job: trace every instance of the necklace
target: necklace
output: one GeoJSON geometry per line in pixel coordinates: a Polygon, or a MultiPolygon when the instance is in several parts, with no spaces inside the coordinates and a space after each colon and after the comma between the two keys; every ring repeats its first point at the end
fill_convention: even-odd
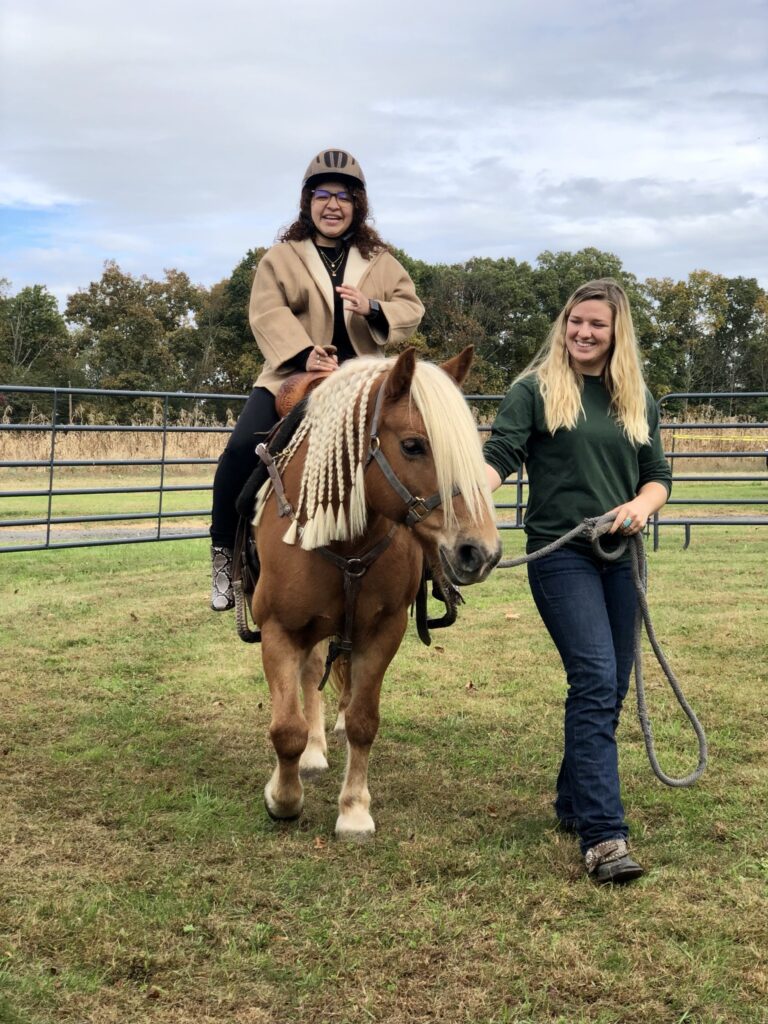
{"type": "Polygon", "coordinates": [[[346,255],[346,250],[342,248],[339,255],[333,259],[330,259],[320,247],[316,246],[317,250],[328,269],[333,279],[335,279],[341,265],[346,255]]]}

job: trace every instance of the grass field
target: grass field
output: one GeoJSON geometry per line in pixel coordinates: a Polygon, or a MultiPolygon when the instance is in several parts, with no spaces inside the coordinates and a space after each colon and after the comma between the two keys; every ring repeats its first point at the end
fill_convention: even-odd
{"type": "MultiPolygon", "coordinates": [[[[711,764],[701,783],[689,791],[664,788],[650,773],[633,704],[628,702],[621,731],[622,772],[635,849],[648,874],[624,890],[597,889],[584,877],[575,841],[554,831],[550,803],[559,753],[564,688],[558,661],[534,610],[522,570],[503,570],[467,593],[459,622],[425,649],[411,630],[384,683],[381,730],[370,765],[376,836],[368,845],[343,845],[332,837],[344,752],[331,746],[329,774],[308,788],[304,818],[294,826],[273,824],[260,797],[272,760],[266,736],[270,707],[257,652],[237,640],[232,618],[207,612],[207,550],[203,541],[0,556],[0,709],[0,1021],[4,1024],[129,1024],[265,1024],[447,1021],[459,1024],[723,1024],[768,1022],[768,740],[766,696],[768,530],[701,528],[685,553],[671,528],[660,551],[650,555],[650,602],[658,635],[709,735],[711,764]]],[[[676,775],[695,765],[695,739],[658,674],[647,661],[649,700],[662,767],[676,775]]],[[[507,537],[510,553],[519,552],[522,537],[507,537]]]]}

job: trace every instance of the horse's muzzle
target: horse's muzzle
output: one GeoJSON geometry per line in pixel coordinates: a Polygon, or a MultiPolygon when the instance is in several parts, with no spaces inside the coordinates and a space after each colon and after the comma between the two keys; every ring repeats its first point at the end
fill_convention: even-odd
{"type": "Polygon", "coordinates": [[[485,579],[500,560],[502,551],[500,540],[493,549],[479,542],[466,540],[457,544],[451,549],[441,545],[439,553],[441,564],[450,582],[458,586],[481,582],[485,579]]]}

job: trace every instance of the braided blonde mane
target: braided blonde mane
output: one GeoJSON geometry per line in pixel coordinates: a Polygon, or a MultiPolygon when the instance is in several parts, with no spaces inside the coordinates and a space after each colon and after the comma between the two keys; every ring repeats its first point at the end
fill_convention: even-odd
{"type": "MultiPolygon", "coordinates": [[[[275,458],[280,470],[289,462],[305,439],[309,439],[293,521],[283,539],[292,545],[300,532],[302,549],[309,550],[339,540],[352,540],[364,534],[367,523],[364,471],[368,448],[367,424],[370,393],[376,381],[393,367],[395,360],[362,357],[349,360],[311,393],[304,418],[287,448],[275,458]],[[302,520],[304,527],[296,530],[302,520]]],[[[411,401],[422,418],[431,448],[444,515],[449,526],[455,519],[452,503],[454,486],[460,490],[472,521],[477,521],[493,507],[476,426],[469,409],[454,381],[439,366],[417,361],[411,388],[411,401]]],[[[261,491],[256,517],[257,522],[270,488],[261,491]]]]}

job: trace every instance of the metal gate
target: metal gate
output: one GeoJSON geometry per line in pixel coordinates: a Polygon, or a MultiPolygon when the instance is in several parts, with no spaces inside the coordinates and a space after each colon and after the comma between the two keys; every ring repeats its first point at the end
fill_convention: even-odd
{"type": "MultiPolygon", "coordinates": [[[[231,427],[216,422],[209,410],[228,407],[232,424],[247,396],[198,393],[121,391],[69,388],[41,388],[0,385],[0,553],[207,538],[213,470],[231,427]],[[152,423],[96,422],[98,415],[78,416],[75,401],[87,401],[91,409],[118,399],[129,405],[152,404],[152,423]],[[13,413],[14,399],[35,407],[22,423],[13,413]]],[[[768,423],[751,421],[734,424],[713,421],[671,422],[662,422],[667,453],[673,465],[673,482],[703,482],[758,483],[758,494],[719,499],[715,494],[696,499],[673,497],[649,525],[657,548],[661,527],[682,526],[687,547],[692,526],[768,525],[768,423]],[[687,430],[711,434],[737,427],[750,436],[749,450],[682,451],[679,443],[687,430]],[[736,467],[751,459],[749,472],[680,474],[679,467],[691,460],[731,460],[736,467]],[[736,515],[722,515],[722,506],[745,508],[736,515]],[[675,508],[687,506],[689,515],[674,515],[675,508]]],[[[496,493],[500,530],[522,529],[528,480],[521,470],[496,493]]],[[[737,400],[757,403],[768,399],[765,392],[667,394],[659,403],[662,414],[672,401],[687,400],[698,404],[737,400]]],[[[486,409],[504,396],[468,395],[469,404],[486,409]]],[[[482,434],[491,427],[479,425],[482,434]]]]}

